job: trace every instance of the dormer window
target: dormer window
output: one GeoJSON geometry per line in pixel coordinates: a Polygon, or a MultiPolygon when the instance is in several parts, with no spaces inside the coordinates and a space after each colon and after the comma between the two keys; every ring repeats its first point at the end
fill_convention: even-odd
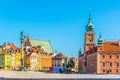
{"type": "Polygon", "coordinates": [[[40,50],[39,46],[37,49],[38,50],[40,50]]]}

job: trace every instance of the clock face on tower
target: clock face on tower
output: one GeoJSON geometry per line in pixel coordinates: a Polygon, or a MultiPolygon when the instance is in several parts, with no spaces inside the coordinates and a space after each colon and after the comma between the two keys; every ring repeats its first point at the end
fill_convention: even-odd
{"type": "Polygon", "coordinates": [[[89,42],[92,42],[92,35],[89,35],[89,42]]]}

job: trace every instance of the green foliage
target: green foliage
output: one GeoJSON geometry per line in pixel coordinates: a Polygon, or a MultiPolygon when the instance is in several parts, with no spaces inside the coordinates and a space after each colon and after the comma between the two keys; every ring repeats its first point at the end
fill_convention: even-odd
{"type": "Polygon", "coordinates": [[[66,66],[68,68],[74,68],[75,64],[76,63],[72,60],[69,60],[66,66]]]}

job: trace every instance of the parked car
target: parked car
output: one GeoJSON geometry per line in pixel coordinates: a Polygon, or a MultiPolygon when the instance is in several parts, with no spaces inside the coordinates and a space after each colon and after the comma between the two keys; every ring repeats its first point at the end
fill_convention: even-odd
{"type": "Polygon", "coordinates": [[[67,69],[67,74],[71,74],[72,73],[71,69],[67,69]]]}
{"type": "Polygon", "coordinates": [[[61,68],[55,67],[53,69],[54,74],[55,73],[62,73],[62,72],[61,68]]]}
{"type": "Polygon", "coordinates": [[[53,73],[53,67],[50,67],[49,70],[50,73],[53,73]]]}

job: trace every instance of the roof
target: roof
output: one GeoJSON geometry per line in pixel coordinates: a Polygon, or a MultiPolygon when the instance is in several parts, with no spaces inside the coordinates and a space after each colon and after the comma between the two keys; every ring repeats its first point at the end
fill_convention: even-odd
{"type": "Polygon", "coordinates": [[[37,49],[34,47],[32,47],[33,52],[37,53],[37,49]]]}
{"type": "Polygon", "coordinates": [[[53,57],[53,58],[58,59],[56,58],[64,59],[67,57],[62,53],[58,53],[58,54],[53,57]]]}
{"type": "Polygon", "coordinates": [[[73,61],[77,60],[77,58],[70,58],[70,60],[74,60],[73,61]]]}
{"type": "Polygon", "coordinates": [[[120,49],[119,42],[104,42],[103,49],[104,52],[120,52],[120,49]]]}
{"type": "Polygon", "coordinates": [[[13,44],[12,43],[11,49],[13,50],[17,50],[17,46],[16,46],[13,44]]]}
{"type": "Polygon", "coordinates": [[[18,49],[18,47],[13,44],[7,43],[6,42],[3,46],[3,48],[4,49],[0,49],[0,52],[2,50],[3,54],[7,54],[10,50],[13,50],[14,51],[18,49]]]}
{"type": "Polygon", "coordinates": [[[54,53],[52,46],[50,42],[51,41],[39,40],[30,39],[31,45],[34,46],[44,46],[45,48],[44,47],[45,51],[45,52],[50,53],[54,53]]]}

